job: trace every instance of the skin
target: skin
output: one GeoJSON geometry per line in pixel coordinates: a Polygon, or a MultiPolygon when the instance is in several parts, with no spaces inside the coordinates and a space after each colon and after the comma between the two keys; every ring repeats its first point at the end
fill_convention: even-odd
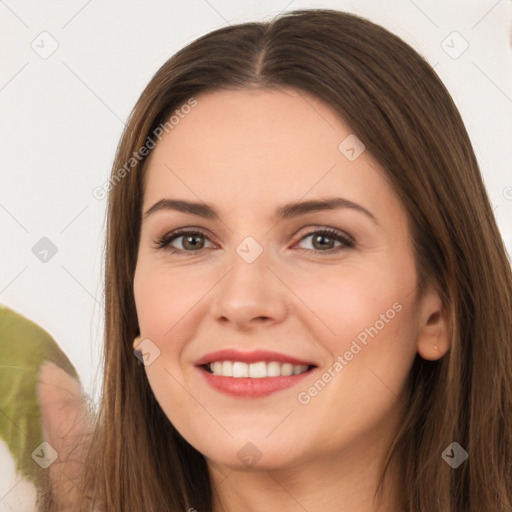
{"type": "MultiPolygon", "coordinates": [[[[377,509],[372,505],[380,464],[403,413],[408,374],[416,354],[432,360],[442,357],[449,348],[448,326],[438,294],[430,286],[421,298],[417,293],[417,277],[407,216],[398,198],[386,180],[384,172],[367,151],[351,162],[337,148],[352,131],[324,102],[297,91],[244,90],[207,92],[196,97],[198,103],[158,144],[149,157],[144,192],[143,213],[163,197],[210,203],[219,211],[219,218],[209,219],[171,210],[161,210],[143,218],[134,284],[137,313],[142,339],[149,338],[161,352],[145,369],[153,391],[164,412],[185,439],[206,456],[215,490],[214,511],[309,511],[364,512],[377,509]],[[297,386],[260,398],[237,398],[221,394],[207,386],[193,362],[211,351],[234,347],[247,351],[255,348],[273,350],[315,362],[318,368],[297,386]],[[306,405],[298,402],[298,393],[305,391],[325,373],[364,329],[374,325],[397,302],[402,308],[306,405]],[[273,212],[285,202],[340,196],[366,208],[377,220],[351,208],[312,212],[297,218],[275,221],[273,212]],[[182,254],[154,248],[158,239],[178,228],[192,228],[206,235],[196,240],[201,248],[193,255],[184,237],[174,239],[171,246],[182,254]],[[356,240],[352,248],[331,239],[314,244],[316,230],[334,228],[356,240]],[[235,251],[246,236],[252,236],[264,251],[250,264],[235,251]],[[251,467],[236,455],[248,441],[257,447],[262,457],[251,467]]],[[[395,477],[392,471],[380,511],[399,511],[400,494],[389,491],[395,477]]]]}
{"type": "Polygon", "coordinates": [[[86,398],[79,383],[64,370],[52,362],[46,362],[40,366],[37,388],[37,395],[41,410],[43,434],[43,438],[58,453],[58,457],[47,469],[53,487],[52,492],[54,502],[52,510],[56,512],[70,512],[76,509],[79,497],[79,489],[80,473],[83,469],[81,461],[85,458],[85,446],[83,442],[92,430],[93,420],[86,398]]]}

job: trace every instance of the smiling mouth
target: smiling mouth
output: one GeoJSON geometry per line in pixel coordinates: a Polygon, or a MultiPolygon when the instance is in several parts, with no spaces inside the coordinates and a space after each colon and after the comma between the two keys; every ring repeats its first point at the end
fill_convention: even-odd
{"type": "Polygon", "coordinates": [[[296,365],[289,363],[281,363],[277,361],[263,361],[251,363],[247,363],[239,361],[214,361],[200,366],[208,373],[219,377],[246,378],[259,379],[271,377],[285,377],[304,374],[317,367],[314,365],[296,365]]]}

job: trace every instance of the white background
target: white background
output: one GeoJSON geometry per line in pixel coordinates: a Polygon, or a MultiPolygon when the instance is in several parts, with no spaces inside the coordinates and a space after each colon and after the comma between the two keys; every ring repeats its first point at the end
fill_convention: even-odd
{"type": "MultiPolygon", "coordinates": [[[[512,72],[511,33],[512,7],[510,0],[451,1],[417,0],[338,2],[192,0],[188,1],[106,1],[94,0],[33,2],[6,0],[0,2],[0,32],[2,36],[0,80],[0,143],[1,173],[0,208],[2,263],[0,270],[0,302],[35,321],[53,336],[78,370],[86,392],[94,396],[100,388],[99,358],[103,341],[103,257],[105,200],[96,200],[91,192],[108,179],[116,147],[128,114],[153,73],[177,50],[203,34],[230,23],[271,18],[281,11],[309,7],[332,7],[360,14],[394,31],[426,57],[448,87],[466,122],[508,251],[512,253],[512,125],[512,72]],[[447,54],[441,44],[455,30],[470,44],[467,50],[456,59],[447,54]],[[32,252],[33,246],[44,236],[57,246],[57,254],[44,264],[32,252]],[[58,44],[57,50],[45,60],[30,46],[49,49],[53,38],[58,44]]],[[[447,39],[457,51],[462,39],[447,39]]]]}

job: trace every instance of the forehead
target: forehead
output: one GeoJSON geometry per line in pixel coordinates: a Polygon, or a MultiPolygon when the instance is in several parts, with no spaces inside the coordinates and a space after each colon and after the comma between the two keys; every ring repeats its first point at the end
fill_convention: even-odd
{"type": "Polygon", "coordinates": [[[193,200],[201,199],[219,205],[222,211],[239,206],[245,207],[297,200],[306,195],[310,198],[329,195],[338,192],[349,199],[361,199],[361,194],[391,193],[382,170],[365,150],[356,160],[350,160],[343,151],[347,140],[352,142],[354,136],[346,123],[328,104],[299,90],[251,90],[226,90],[207,92],[196,97],[197,105],[174,118],[173,127],[162,138],[149,157],[146,168],[144,204],[153,203],[164,195],[175,195],[193,200]]]}

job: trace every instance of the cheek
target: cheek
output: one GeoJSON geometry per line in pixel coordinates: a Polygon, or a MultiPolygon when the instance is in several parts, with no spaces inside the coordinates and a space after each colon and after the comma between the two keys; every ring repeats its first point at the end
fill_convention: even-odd
{"type": "MultiPolygon", "coordinates": [[[[414,296],[415,272],[412,266],[400,270],[379,264],[379,265],[354,266],[338,269],[332,268],[330,272],[319,279],[315,277],[298,276],[293,283],[293,290],[305,303],[316,319],[312,325],[319,325],[315,329],[333,353],[347,350],[351,340],[359,339],[363,344],[366,338],[371,339],[373,335],[383,338],[386,331],[393,340],[400,331],[396,326],[404,327],[403,323],[409,320],[414,296]]],[[[402,338],[407,338],[405,331],[402,338]]]]}
{"type": "Polygon", "coordinates": [[[134,295],[139,325],[142,336],[157,340],[163,340],[173,330],[178,328],[194,306],[208,290],[207,280],[196,279],[190,271],[175,269],[171,270],[142,262],[137,267],[134,278],[134,295]]]}
{"type": "Polygon", "coordinates": [[[316,286],[306,282],[299,292],[303,294],[310,309],[322,320],[314,332],[316,339],[323,348],[327,349],[332,359],[320,381],[308,382],[309,388],[304,388],[300,403],[307,403],[311,413],[322,410],[325,403],[333,404],[330,415],[337,426],[329,425],[340,430],[349,426],[378,423],[403,389],[416,353],[416,341],[417,329],[414,304],[416,276],[413,264],[408,263],[400,267],[387,264],[346,269],[340,272],[333,272],[329,279],[316,286]],[[338,421],[348,411],[350,411],[350,419],[338,421]]]}
{"type": "Polygon", "coordinates": [[[162,268],[142,257],[138,262],[134,277],[134,295],[141,336],[149,339],[158,347],[159,355],[148,365],[144,368],[151,388],[157,400],[171,421],[179,423],[188,417],[186,413],[190,407],[190,396],[184,392],[184,376],[180,366],[182,353],[198,324],[194,320],[194,312],[198,302],[208,289],[205,283],[204,290],[198,290],[197,285],[199,281],[191,277],[190,272],[177,269],[162,268]]]}
{"type": "Polygon", "coordinates": [[[332,418],[349,410],[362,422],[365,417],[369,425],[376,421],[393,402],[403,389],[415,355],[417,330],[414,306],[416,275],[413,263],[402,262],[403,266],[388,264],[368,265],[363,268],[354,266],[332,272],[327,279],[318,280],[316,285],[310,281],[296,281],[294,289],[315,315],[309,325],[320,350],[326,350],[330,356],[325,369],[331,372],[319,381],[309,382],[299,400],[321,410],[323,402],[332,404],[332,418]]]}

